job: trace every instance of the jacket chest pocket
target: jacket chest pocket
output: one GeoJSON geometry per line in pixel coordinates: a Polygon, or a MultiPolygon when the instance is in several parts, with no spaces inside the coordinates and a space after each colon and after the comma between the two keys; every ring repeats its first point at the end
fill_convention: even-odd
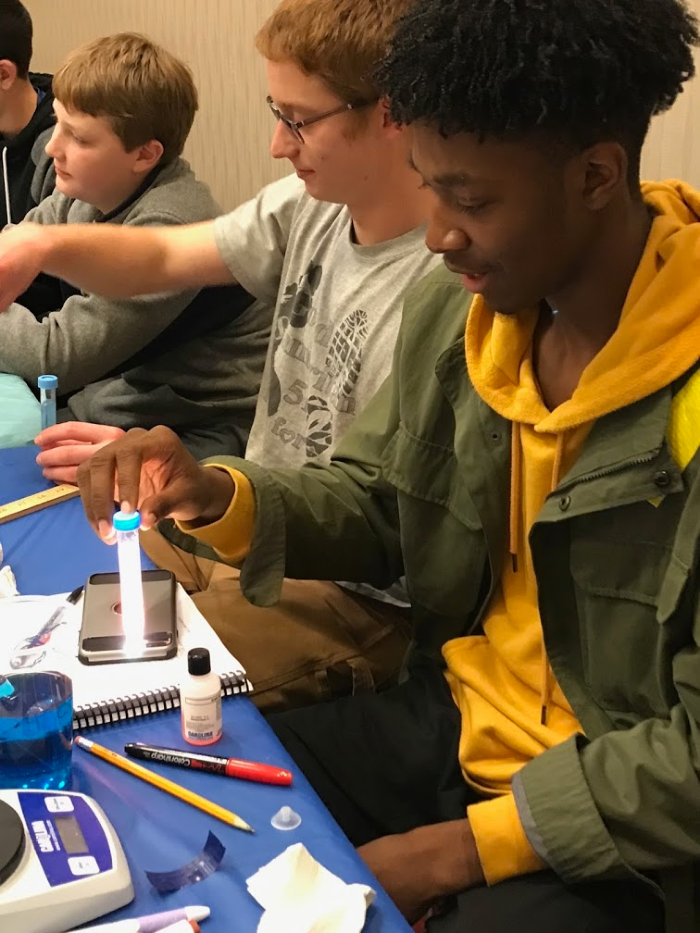
{"type": "Polygon", "coordinates": [[[467,486],[459,474],[459,468],[453,451],[415,437],[401,427],[385,451],[382,463],[384,475],[397,491],[405,574],[411,600],[434,614],[464,619],[466,625],[477,604],[487,562],[487,555],[480,517],[467,486]]]}
{"type": "Polygon", "coordinates": [[[671,659],[683,638],[684,621],[680,610],[685,581],[677,574],[673,575],[672,548],[673,538],[654,533],[652,526],[662,517],[652,514],[649,503],[639,503],[621,511],[630,513],[628,534],[619,527],[605,531],[605,515],[599,514],[582,534],[572,533],[570,560],[578,619],[584,678],[595,700],[608,712],[632,713],[641,717],[666,715],[677,698],[671,677],[671,659]],[[645,516],[647,523],[635,521],[633,513],[645,516]]]}

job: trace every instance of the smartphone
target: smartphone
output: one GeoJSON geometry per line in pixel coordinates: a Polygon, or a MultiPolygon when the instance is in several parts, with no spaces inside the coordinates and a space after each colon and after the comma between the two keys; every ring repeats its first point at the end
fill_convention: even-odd
{"type": "Polygon", "coordinates": [[[87,665],[132,661],[164,660],[173,657],[177,651],[176,582],[172,571],[155,569],[142,572],[145,616],[144,648],[137,655],[127,654],[121,612],[119,578],[119,573],[97,573],[89,577],[85,588],[78,654],[80,661],[87,665]]]}

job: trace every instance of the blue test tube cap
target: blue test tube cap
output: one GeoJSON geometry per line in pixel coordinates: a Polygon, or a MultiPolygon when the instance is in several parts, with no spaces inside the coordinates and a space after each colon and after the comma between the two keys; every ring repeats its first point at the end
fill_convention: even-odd
{"type": "Polygon", "coordinates": [[[127,513],[118,510],[113,517],[113,526],[115,531],[120,532],[125,532],[137,530],[140,526],[141,519],[138,511],[127,513]]]}
{"type": "Polygon", "coordinates": [[[40,375],[38,378],[38,388],[47,390],[56,389],[58,385],[58,378],[54,375],[40,375]]]}

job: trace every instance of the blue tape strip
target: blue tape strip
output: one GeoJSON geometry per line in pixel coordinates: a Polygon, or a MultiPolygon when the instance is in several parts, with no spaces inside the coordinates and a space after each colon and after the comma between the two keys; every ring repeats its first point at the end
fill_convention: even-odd
{"type": "Polygon", "coordinates": [[[186,886],[203,880],[215,872],[219,867],[223,859],[226,849],[219,839],[210,831],[205,846],[201,853],[185,865],[178,869],[166,872],[144,872],[153,886],[159,893],[163,894],[176,891],[186,886]]]}

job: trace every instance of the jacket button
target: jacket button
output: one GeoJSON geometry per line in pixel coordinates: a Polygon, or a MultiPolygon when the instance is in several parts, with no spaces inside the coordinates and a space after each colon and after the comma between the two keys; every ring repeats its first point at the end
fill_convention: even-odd
{"type": "Polygon", "coordinates": [[[671,485],[672,479],[670,475],[667,471],[659,471],[654,477],[654,484],[660,489],[666,489],[671,485]]]}
{"type": "Polygon", "coordinates": [[[495,431],[491,433],[491,438],[493,442],[497,442],[500,441],[501,437],[500,433],[495,431]]]}
{"type": "Polygon", "coordinates": [[[571,499],[568,495],[566,496],[562,496],[559,501],[559,507],[562,512],[564,512],[568,510],[571,504],[571,499]]]}

